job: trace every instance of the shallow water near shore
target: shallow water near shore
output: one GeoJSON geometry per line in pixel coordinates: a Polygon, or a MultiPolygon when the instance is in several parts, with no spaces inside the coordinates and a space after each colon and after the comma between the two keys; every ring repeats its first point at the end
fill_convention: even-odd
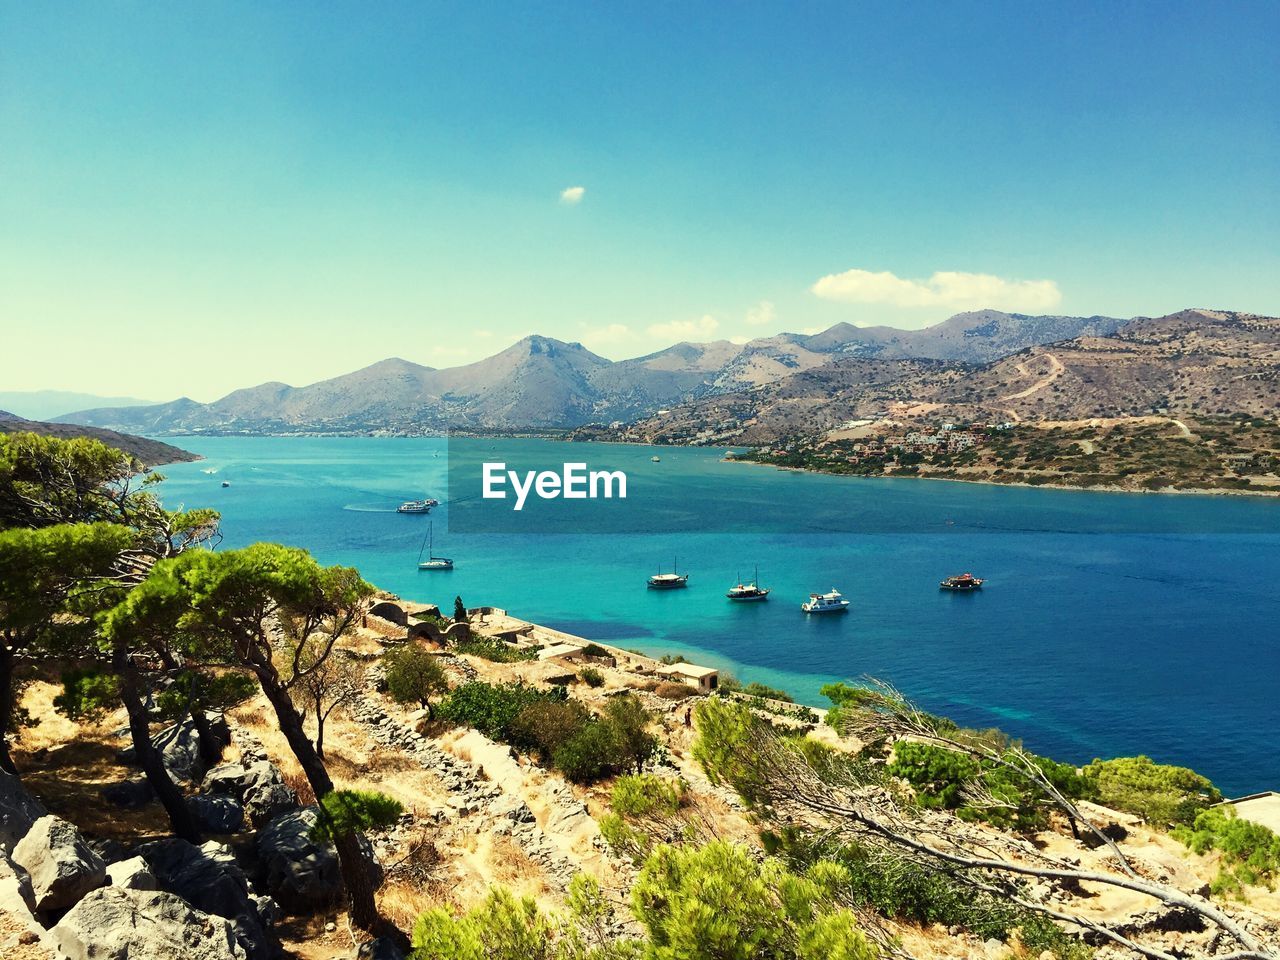
{"type": "MultiPolygon", "coordinates": [[[[271,539],[308,548],[323,562],[353,565],[380,587],[451,610],[454,595],[597,640],[650,653],[673,653],[790,691],[800,701],[819,705],[822,683],[871,675],[892,683],[926,709],[972,726],[1003,728],[1039,752],[1067,761],[1140,753],[1198,769],[1231,795],[1280,787],[1280,594],[1280,503],[1273,499],[1151,496],[817,476],[721,462],[719,449],[616,448],[629,471],[648,471],[669,502],[628,527],[650,533],[465,533],[450,527],[449,514],[465,505],[445,503],[428,517],[396,514],[397,503],[419,495],[444,499],[449,448],[442,439],[185,437],[175,442],[207,459],[163,467],[168,505],[211,506],[223,511],[224,547],[271,539]],[[853,603],[844,615],[806,617],[798,607],[809,592],[835,586],[853,603]],[[723,592],[756,566],[771,598],[764,603],[730,604],[723,592]],[[691,579],[686,590],[647,591],[644,579],[676,557],[691,579]],[[456,560],[453,572],[419,572],[415,564],[429,521],[434,524],[434,552],[456,560]],[[967,570],[989,581],[981,594],[939,592],[940,577],[967,570]],[[830,529],[832,516],[881,518],[863,531],[830,529]],[[910,517],[898,527],[883,518],[910,517]]],[[[496,457],[516,460],[532,451],[555,462],[587,459],[591,446],[531,440],[485,441],[496,457]]]]}

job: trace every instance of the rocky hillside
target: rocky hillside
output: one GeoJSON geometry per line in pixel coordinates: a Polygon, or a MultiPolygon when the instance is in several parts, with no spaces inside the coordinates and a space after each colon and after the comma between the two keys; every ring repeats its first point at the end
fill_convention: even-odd
{"type": "Polygon", "coordinates": [[[119,433],[112,430],[64,423],[54,423],[28,420],[7,412],[0,410],[0,433],[30,432],[66,439],[77,437],[92,437],[129,454],[148,467],[152,467],[168,463],[193,461],[201,458],[197,455],[173,445],[143,437],[119,433]]]}
{"type": "Polygon", "coordinates": [[[681,343],[646,356],[612,363],[579,345],[533,335],[484,360],[456,368],[437,369],[395,357],[349,374],[299,388],[275,381],[239,390],[207,405],[183,398],[163,404],[90,409],[61,417],[64,421],[135,432],[194,433],[387,432],[409,434],[455,429],[563,428],[644,417],[671,406],[775,383],[792,375],[833,363],[833,358],[932,359],[985,362],[1025,348],[1085,334],[1106,336],[1122,322],[1106,318],[1034,317],[989,311],[961,314],[925,330],[905,331],[884,327],[859,328],[843,323],[815,335],[781,334],[737,344],[728,341],[681,343]]]}
{"type": "MultiPolygon", "coordinates": [[[[198,960],[401,960],[404,955],[389,938],[363,942],[346,924],[334,851],[312,835],[316,813],[297,763],[260,695],[212,721],[220,760],[206,760],[190,720],[156,733],[166,769],[182,788],[208,839],[198,844],[166,835],[167,820],[132,761],[121,711],[74,723],[50,707],[57,686],[39,680],[26,687],[23,704],[34,718],[14,746],[25,789],[0,772],[0,955],[17,960],[168,960],[180,956],[198,960]]],[[[691,849],[714,838],[763,857],[760,821],[730,788],[712,783],[694,756],[693,707],[706,700],[689,688],[654,681],[655,660],[611,649],[593,664],[536,661],[505,663],[443,649],[437,653],[452,686],[519,683],[547,692],[568,682],[571,700],[595,714],[628,692],[642,701],[662,748],[646,765],[648,783],[680,784],[669,811],[637,817],[607,782],[581,786],[550,765],[469,727],[433,720],[425,709],[397,703],[386,692],[380,657],[406,643],[391,621],[376,620],[344,640],[341,654],[361,664],[363,675],[326,726],[326,762],[341,788],[377,790],[400,801],[405,813],[395,825],[368,834],[368,849],[376,859],[380,910],[403,931],[433,907],[454,916],[485,902],[492,884],[503,885],[547,911],[564,912],[572,878],[582,873],[598,883],[609,909],[593,923],[601,943],[644,934],[628,907],[645,849],[666,840],[691,849]]],[[[1080,809],[1108,832],[1106,844],[1063,821],[1044,821],[1026,836],[933,811],[929,830],[1031,866],[1060,863],[1120,879],[1120,855],[1142,882],[1204,891],[1218,866],[1212,857],[1198,856],[1135,817],[1083,802],[1080,809]]],[[[972,905],[946,900],[942,881],[931,881],[931,922],[877,916],[869,900],[859,922],[881,944],[895,943],[919,960],[1029,956],[1075,960],[1092,954],[1085,946],[1045,927],[1029,954],[1006,911],[976,923],[972,905]]],[[[1150,950],[1207,958],[1231,950],[1198,920],[1124,888],[1031,879],[1022,895],[1121,931],[1150,950]]],[[[761,719],[810,736],[813,756],[847,757],[863,747],[823,724],[821,713],[753,695],[745,700],[761,719]]],[[[1264,939],[1275,934],[1280,900],[1260,886],[1249,888],[1249,906],[1229,906],[1230,917],[1264,939]]],[[[909,874],[897,879],[900,914],[914,912],[909,874]]],[[[1097,960],[1135,955],[1106,945],[1097,960]]],[[[894,794],[874,787],[875,804],[891,804],[894,794]]]]}
{"type": "Polygon", "coordinates": [[[1168,414],[1276,416],[1280,409],[1280,319],[1223,311],[1187,310],[1163,317],[1135,319],[1108,336],[1090,335],[1024,349],[1003,359],[979,365],[938,361],[890,361],[843,354],[828,363],[755,388],[703,398],[632,425],[626,435],[658,442],[767,443],[798,434],[821,432],[860,418],[930,416],[939,419],[1013,421],[1068,420],[1168,414]]]}

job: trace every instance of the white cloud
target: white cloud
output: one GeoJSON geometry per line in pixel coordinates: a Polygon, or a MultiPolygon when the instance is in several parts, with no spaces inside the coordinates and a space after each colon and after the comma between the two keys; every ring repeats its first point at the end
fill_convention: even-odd
{"type": "Polygon", "coordinates": [[[585,186],[571,186],[560,192],[560,199],[563,204],[570,205],[576,205],[581,202],[585,194],[585,186]]]}
{"type": "Polygon", "coordinates": [[[719,322],[715,317],[708,314],[696,320],[677,320],[651,325],[647,328],[647,332],[650,336],[673,342],[694,339],[704,339],[712,336],[719,327],[719,322]]]}
{"type": "Polygon", "coordinates": [[[820,298],[850,303],[882,303],[900,307],[918,307],[941,306],[956,308],[984,308],[1027,310],[1051,308],[1061,302],[1061,291],[1053,280],[1011,280],[992,275],[950,271],[938,271],[926,280],[903,279],[888,271],[874,272],[852,268],[842,273],[824,276],[811,287],[812,292],[820,298]]]}
{"type": "Polygon", "coordinates": [[[775,305],[771,301],[764,300],[747,310],[746,321],[749,326],[765,326],[774,324],[777,315],[775,305]]]}
{"type": "Polygon", "coordinates": [[[600,326],[593,326],[584,323],[580,325],[579,342],[592,349],[601,349],[633,340],[634,336],[630,328],[623,324],[613,323],[600,326]]]}

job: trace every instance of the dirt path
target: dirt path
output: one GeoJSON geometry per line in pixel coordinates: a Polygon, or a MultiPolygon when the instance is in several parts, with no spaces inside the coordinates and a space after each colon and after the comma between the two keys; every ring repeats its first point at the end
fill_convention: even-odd
{"type": "MultiPolygon", "coordinates": [[[[1042,390],[1050,385],[1065,371],[1065,367],[1059,359],[1053,354],[1043,354],[1050,362],[1049,372],[1040,380],[1030,387],[1002,398],[1005,402],[1013,400],[1024,399],[1042,390]]],[[[1025,361],[1017,364],[1016,368],[1022,376],[1032,376],[1025,361]]]]}

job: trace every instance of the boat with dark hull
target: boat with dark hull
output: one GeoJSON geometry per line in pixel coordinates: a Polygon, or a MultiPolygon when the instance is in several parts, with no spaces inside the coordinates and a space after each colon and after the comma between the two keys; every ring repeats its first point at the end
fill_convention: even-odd
{"type": "Polygon", "coordinates": [[[955,592],[970,592],[980,590],[985,581],[969,573],[965,573],[960,575],[950,576],[939,582],[940,589],[955,592]]]}
{"type": "Polygon", "coordinates": [[[647,579],[647,588],[662,590],[683,588],[687,586],[689,574],[678,574],[676,564],[673,560],[673,571],[669,573],[658,572],[647,579]]]}

